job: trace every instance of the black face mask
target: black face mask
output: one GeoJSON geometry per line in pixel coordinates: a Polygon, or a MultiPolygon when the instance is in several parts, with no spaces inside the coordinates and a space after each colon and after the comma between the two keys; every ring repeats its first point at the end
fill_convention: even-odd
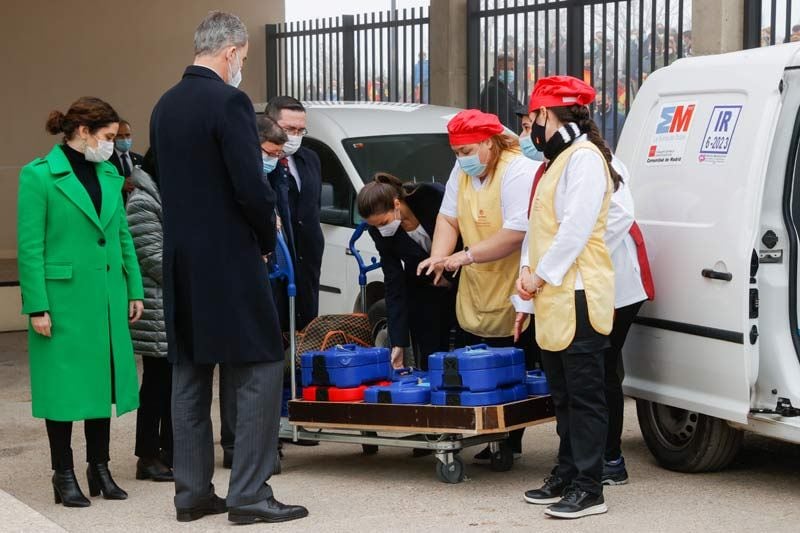
{"type": "Polygon", "coordinates": [[[532,139],[537,149],[541,151],[544,157],[551,162],[578,137],[581,133],[578,127],[575,123],[570,123],[564,126],[555,132],[549,140],[543,142],[540,148],[537,144],[535,129],[539,127],[538,134],[542,141],[545,137],[545,126],[539,126],[534,122],[532,129],[532,139]],[[569,140],[564,140],[566,136],[569,140]]]}
{"type": "Polygon", "coordinates": [[[531,127],[531,139],[536,149],[541,152],[544,152],[546,144],[546,132],[547,116],[546,118],[545,125],[540,125],[534,121],[531,127]]]}

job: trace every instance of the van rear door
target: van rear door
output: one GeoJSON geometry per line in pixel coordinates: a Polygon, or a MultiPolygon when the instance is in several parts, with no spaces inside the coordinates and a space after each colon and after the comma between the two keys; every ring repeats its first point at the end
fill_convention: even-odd
{"type": "Polygon", "coordinates": [[[625,393],[642,399],[739,422],[746,422],[758,359],[758,295],[756,281],[751,275],[751,261],[758,235],[761,200],[770,148],[782,102],[780,85],[784,69],[799,48],[793,46],[682,60],[651,75],[637,96],[619,142],[618,155],[630,169],[637,219],[644,232],[656,286],[656,300],[645,305],[624,347],[625,393]]]}

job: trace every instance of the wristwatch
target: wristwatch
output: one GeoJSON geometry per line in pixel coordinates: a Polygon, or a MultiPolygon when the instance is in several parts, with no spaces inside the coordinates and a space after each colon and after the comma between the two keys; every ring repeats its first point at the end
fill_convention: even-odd
{"type": "Polygon", "coordinates": [[[475,260],[468,246],[463,250],[468,259],[469,259],[470,263],[471,264],[475,263],[475,260]]]}

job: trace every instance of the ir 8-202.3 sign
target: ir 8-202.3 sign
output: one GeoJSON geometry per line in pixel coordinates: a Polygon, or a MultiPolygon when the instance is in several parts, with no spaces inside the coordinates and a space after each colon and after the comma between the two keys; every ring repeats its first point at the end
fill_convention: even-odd
{"type": "Polygon", "coordinates": [[[713,108],[701,144],[698,157],[699,163],[714,164],[724,164],[727,158],[742,109],[742,105],[720,105],[713,108]]]}

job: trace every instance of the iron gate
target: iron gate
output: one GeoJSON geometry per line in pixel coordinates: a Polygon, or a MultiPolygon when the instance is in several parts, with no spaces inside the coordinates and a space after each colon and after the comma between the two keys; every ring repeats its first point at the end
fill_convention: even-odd
{"type": "Polygon", "coordinates": [[[525,104],[535,81],[544,76],[566,74],[582,78],[597,89],[598,97],[594,107],[595,119],[609,144],[614,146],[631,103],[643,80],[653,71],[692,53],[691,18],[692,0],[468,0],[468,105],[497,114],[508,128],[519,129],[513,110],[516,105],[525,104]]]}

